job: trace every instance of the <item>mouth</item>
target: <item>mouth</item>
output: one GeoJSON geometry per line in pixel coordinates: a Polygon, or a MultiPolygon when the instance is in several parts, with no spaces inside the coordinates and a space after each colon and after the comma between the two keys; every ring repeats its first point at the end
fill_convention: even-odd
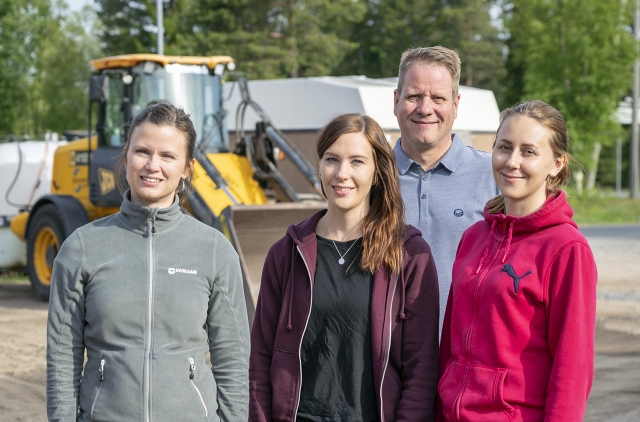
{"type": "Polygon", "coordinates": [[[510,181],[515,181],[519,180],[524,179],[524,177],[516,175],[510,175],[502,173],[501,174],[505,180],[510,181]]]}
{"type": "Polygon", "coordinates": [[[354,188],[337,186],[332,186],[333,190],[339,195],[344,195],[350,192],[354,188]]]}
{"type": "Polygon", "coordinates": [[[155,184],[160,183],[160,179],[148,177],[141,176],[141,179],[146,182],[155,184]]]}

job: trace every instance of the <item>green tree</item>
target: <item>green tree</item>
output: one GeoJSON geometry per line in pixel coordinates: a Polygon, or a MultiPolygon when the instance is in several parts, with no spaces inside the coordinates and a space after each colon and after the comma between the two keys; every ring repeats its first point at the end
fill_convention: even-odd
{"type": "Polygon", "coordinates": [[[27,1],[3,0],[0,4],[0,58],[6,66],[0,66],[0,105],[3,111],[0,115],[0,133],[26,134],[36,137],[49,130],[59,132],[69,129],[84,129],[87,125],[87,90],[90,71],[88,60],[99,54],[98,41],[86,32],[84,27],[94,10],[90,9],[69,16],[63,0],[31,0],[27,1]]]}
{"type": "Polygon", "coordinates": [[[327,75],[337,68],[347,53],[356,48],[356,44],[346,39],[343,34],[349,31],[352,23],[361,20],[365,12],[364,2],[349,0],[293,0],[285,1],[247,0],[190,0],[189,7],[184,8],[185,14],[176,33],[176,43],[171,50],[192,54],[227,54],[235,57],[239,68],[247,73],[250,78],[270,78],[327,75]]]}
{"type": "Polygon", "coordinates": [[[51,13],[49,0],[1,0],[0,5],[0,63],[0,103],[0,134],[16,133],[21,134],[33,134],[29,106],[31,98],[31,87],[36,70],[37,55],[39,51],[41,42],[46,35],[46,19],[51,13]]]}
{"type": "Polygon", "coordinates": [[[505,44],[500,38],[500,31],[492,23],[490,13],[491,9],[495,4],[495,0],[448,0],[440,11],[440,16],[438,24],[440,32],[435,41],[459,53],[462,62],[461,85],[493,90],[497,97],[501,97],[503,93],[501,81],[506,73],[502,54],[505,44]]]}
{"type": "Polygon", "coordinates": [[[89,6],[79,12],[58,16],[47,21],[47,37],[42,41],[37,60],[38,71],[33,79],[32,90],[33,125],[35,133],[42,133],[48,130],[60,133],[70,129],[87,129],[88,95],[88,82],[91,71],[88,61],[99,57],[101,53],[97,37],[88,32],[84,25],[95,20],[95,12],[89,6]]]}
{"type": "MultiPolygon", "coordinates": [[[[572,153],[588,171],[587,187],[593,187],[601,147],[611,147],[622,130],[613,115],[620,98],[630,89],[632,65],[634,58],[634,42],[628,27],[632,21],[631,4],[625,0],[591,0],[587,2],[579,0],[512,0],[505,8],[505,20],[509,35],[510,50],[508,68],[521,70],[510,75],[512,79],[509,86],[523,88],[519,99],[541,99],[556,107],[564,114],[570,132],[570,146],[572,153]]],[[[584,186],[583,171],[575,171],[575,183],[579,190],[584,186]]]]}

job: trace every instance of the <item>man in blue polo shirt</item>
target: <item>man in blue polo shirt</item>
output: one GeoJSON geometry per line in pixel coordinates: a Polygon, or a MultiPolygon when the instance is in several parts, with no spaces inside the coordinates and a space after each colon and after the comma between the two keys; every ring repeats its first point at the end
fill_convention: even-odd
{"type": "Polygon", "coordinates": [[[394,150],[400,174],[401,193],[404,201],[406,222],[420,229],[423,237],[431,247],[437,270],[440,292],[440,329],[442,324],[452,278],[451,273],[459,240],[466,229],[477,221],[483,218],[482,212],[486,202],[499,193],[492,174],[491,155],[466,146],[452,130],[460,99],[458,91],[461,65],[458,54],[446,48],[437,46],[411,49],[403,53],[399,68],[398,86],[394,93],[394,110],[402,135],[395,145],[394,150]]]}

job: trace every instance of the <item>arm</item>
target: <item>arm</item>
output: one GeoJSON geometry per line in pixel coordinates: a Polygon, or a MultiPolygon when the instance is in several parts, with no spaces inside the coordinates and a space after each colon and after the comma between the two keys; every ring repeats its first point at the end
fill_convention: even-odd
{"type": "Polygon", "coordinates": [[[276,262],[273,253],[274,245],[267,255],[262,274],[260,291],[251,333],[251,341],[252,347],[249,371],[250,387],[250,398],[249,421],[254,422],[264,422],[271,421],[272,392],[270,374],[273,350],[282,301],[282,293],[278,282],[280,278],[276,270],[276,262]]]}
{"type": "Polygon", "coordinates": [[[49,421],[76,421],[80,383],[84,357],[84,342],[85,312],[84,280],[82,274],[82,245],[78,235],[74,232],[63,244],[54,262],[47,325],[47,349],[46,353],[47,367],[46,372],[47,412],[49,421]]]}
{"type": "Polygon", "coordinates": [[[425,248],[413,257],[412,262],[409,267],[409,272],[404,274],[407,280],[405,311],[406,317],[402,325],[402,390],[396,413],[396,421],[434,421],[435,403],[438,378],[439,293],[436,269],[429,246],[425,244],[425,248]]]}
{"type": "Polygon", "coordinates": [[[545,412],[545,421],[582,421],[593,379],[594,367],[594,354],[597,270],[591,250],[585,243],[577,242],[563,248],[550,267],[547,278],[549,284],[547,309],[548,321],[548,337],[549,351],[553,361],[547,393],[545,412]]]}
{"type": "Polygon", "coordinates": [[[243,288],[241,271],[238,257],[230,243],[220,235],[214,255],[215,276],[209,301],[208,318],[207,322],[210,352],[213,375],[217,385],[217,396],[220,420],[224,422],[246,420],[248,403],[248,381],[247,377],[249,352],[249,332],[246,307],[243,288]]]}

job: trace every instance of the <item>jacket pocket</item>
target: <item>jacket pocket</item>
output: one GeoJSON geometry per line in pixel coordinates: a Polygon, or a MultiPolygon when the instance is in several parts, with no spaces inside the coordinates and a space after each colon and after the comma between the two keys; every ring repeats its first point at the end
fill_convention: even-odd
{"type": "Polygon", "coordinates": [[[445,419],[449,421],[473,420],[479,422],[512,422],[519,416],[519,411],[507,403],[503,397],[503,390],[505,379],[507,375],[507,370],[503,368],[495,368],[455,361],[450,361],[440,382],[438,389],[443,405],[445,419]]]}
{"type": "Polygon", "coordinates": [[[272,389],[272,418],[276,419],[289,420],[293,419],[298,397],[300,382],[300,365],[297,353],[289,352],[276,349],[273,354],[270,372],[270,377],[272,389]]]}
{"type": "Polygon", "coordinates": [[[94,412],[97,401],[98,400],[104,379],[104,372],[106,360],[103,358],[101,358],[100,365],[98,370],[99,374],[99,381],[98,388],[95,394],[91,404],[90,413],[91,419],[94,419],[94,412]]]}
{"type": "Polygon", "coordinates": [[[194,390],[204,411],[205,418],[208,418],[208,409],[206,405],[203,397],[200,391],[196,385],[194,381],[196,368],[194,359],[191,357],[189,357],[189,377],[190,383],[194,390]]]}

